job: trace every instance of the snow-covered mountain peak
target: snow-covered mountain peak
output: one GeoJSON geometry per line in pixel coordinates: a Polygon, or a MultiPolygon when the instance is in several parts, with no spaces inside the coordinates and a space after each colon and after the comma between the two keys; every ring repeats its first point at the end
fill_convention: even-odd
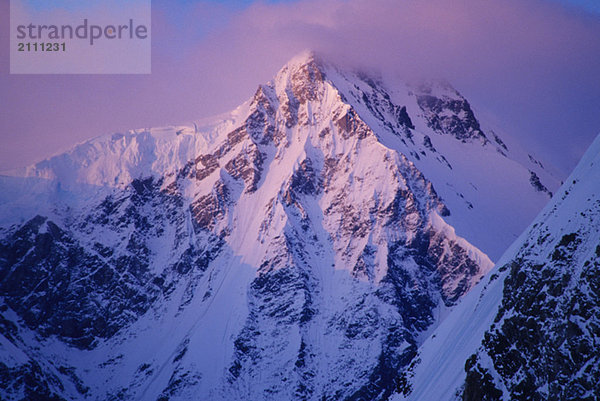
{"type": "MultiPolygon", "coordinates": [[[[311,52],[303,52],[283,67],[270,82],[259,86],[253,97],[232,112],[209,121],[184,126],[137,130],[93,139],[12,175],[32,177],[57,183],[53,187],[79,194],[82,186],[98,188],[124,188],[136,179],[165,177],[165,185],[171,185],[180,170],[191,166],[190,161],[210,154],[223,153],[230,144],[243,144],[258,162],[259,155],[275,152],[281,154],[300,132],[296,127],[313,127],[323,139],[316,147],[327,146],[325,153],[329,154],[338,134],[358,129],[363,133],[356,137],[371,136],[383,147],[403,155],[429,180],[451,214],[446,218],[459,235],[465,237],[493,258],[497,258],[540,209],[558,184],[558,180],[547,171],[542,164],[512,143],[500,131],[494,132],[478,119],[468,101],[447,83],[432,82],[415,85],[387,81],[381,77],[336,66],[311,52]],[[501,208],[512,211],[509,219],[495,212],[501,208]],[[266,150],[270,143],[279,150],[266,150]]],[[[7,201],[19,202],[11,195],[7,201]]]]}
{"type": "Polygon", "coordinates": [[[314,51],[309,50],[305,50],[292,58],[278,71],[273,80],[277,87],[285,86],[285,84],[294,81],[322,81],[324,78],[324,65],[323,58],[318,56],[314,51]]]}
{"type": "Polygon", "coordinates": [[[492,266],[492,257],[524,227],[548,198],[542,187],[555,188],[542,166],[515,156],[512,149],[490,139],[466,100],[451,88],[434,87],[421,92],[365,74],[327,64],[307,52],[288,63],[271,82],[260,85],[252,97],[234,111],[212,121],[184,126],[140,130],[91,140],[30,168],[23,177],[0,178],[0,251],[1,308],[17,328],[0,332],[0,345],[11,350],[0,375],[8,390],[1,397],[11,399],[28,390],[20,377],[36,377],[41,384],[33,396],[56,394],[68,399],[91,393],[98,399],[217,399],[381,399],[393,392],[395,372],[410,362],[424,338],[492,266]]]}

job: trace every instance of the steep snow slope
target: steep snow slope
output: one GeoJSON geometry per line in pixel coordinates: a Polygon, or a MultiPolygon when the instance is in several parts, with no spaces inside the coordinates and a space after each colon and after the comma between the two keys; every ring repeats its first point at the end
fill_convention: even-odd
{"type": "Polygon", "coordinates": [[[512,245],[486,279],[470,292],[420,349],[416,361],[400,380],[400,389],[405,394],[394,399],[423,400],[596,400],[599,395],[600,359],[597,350],[600,338],[600,138],[598,137],[567,181],[526,232],[512,245]]]}
{"type": "Polygon", "coordinates": [[[497,137],[489,141],[465,99],[448,86],[436,84],[409,91],[385,89],[385,85],[362,74],[345,72],[305,54],[289,62],[270,83],[261,85],[252,99],[221,120],[193,126],[143,130],[92,140],[1,181],[0,282],[1,305],[0,380],[4,398],[43,397],[62,399],[191,399],[200,396],[211,399],[384,399],[394,389],[396,372],[411,361],[424,337],[439,324],[452,306],[492,267],[488,257],[469,242],[488,243],[490,253],[518,226],[527,224],[528,213],[548,197],[538,177],[552,188],[542,166],[519,163],[497,137]],[[507,191],[505,180],[513,180],[514,210],[495,209],[494,190],[507,191]]]}
{"type": "Polygon", "coordinates": [[[511,138],[491,129],[484,129],[488,124],[479,121],[467,100],[448,84],[441,82],[435,82],[418,85],[409,85],[390,79],[386,81],[357,73],[352,74],[329,68],[326,73],[342,94],[369,126],[376,132],[381,143],[404,154],[431,181],[451,212],[446,220],[464,237],[494,259],[498,258],[531,221],[548,201],[559,183],[536,159],[518,146],[511,138]]]}

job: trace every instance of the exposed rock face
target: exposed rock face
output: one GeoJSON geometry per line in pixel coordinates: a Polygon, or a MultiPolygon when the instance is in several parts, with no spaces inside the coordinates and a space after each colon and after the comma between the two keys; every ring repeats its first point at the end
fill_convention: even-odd
{"type": "Polygon", "coordinates": [[[552,194],[541,182],[539,178],[535,172],[530,172],[530,180],[531,184],[534,188],[540,192],[542,192],[546,193],[550,196],[552,196],[552,194]]]}
{"type": "MultiPolygon", "coordinates": [[[[439,182],[447,194],[452,167],[433,136],[451,134],[458,145],[470,138],[485,138],[466,100],[435,102],[423,109],[424,116],[412,112],[378,81],[363,74],[345,73],[309,55],[290,62],[271,83],[261,85],[253,97],[224,121],[210,126],[127,134],[84,145],[29,170],[25,183],[51,200],[49,209],[23,212],[24,222],[16,218],[0,232],[0,288],[2,299],[0,378],[2,398],[109,399],[274,399],[384,399],[393,393],[397,372],[412,361],[425,334],[439,324],[444,310],[453,307],[493,265],[486,255],[457,234],[446,219],[463,214],[465,195],[455,195],[455,213],[417,164],[444,172],[439,182]],[[440,106],[445,109],[436,129],[422,133],[440,106]]],[[[479,141],[479,151],[509,161],[486,141],[479,141]]],[[[525,175],[523,188],[536,194],[525,175]]],[[[422,102],[413,96],[413,107],[422,102]]]]}
{"type": "MultiPolygon", "coordinates": [[[[433,93],[431,86],[424,85],[419,88],[420,94],[416,95],[418,104],[424,113],[425,117],[430,128],[439,133],[447,135],[451,135],[464,142],[476,140],[486,143],[488,139],[481,129],[479,122],[475,116],[468,101],[452,88],[448,85],[442,86],[445,90],[450,92],[451,96],[445,94],[437,95],[433,93]]],[[[504,147],[502,140],[495,136],[497,143],[504,147]]]]}
{"type": "MultiPolygon", "coordinates": [[[[600,242],[596,245],[588,243],[592,236],[597,237],[597,229],[591,231],[582,229],[577,232],[565,234],[559,238],[545,234],[538,237],[541,244],[532,245],[528,251],[534,253],[540,246],[550,250],[544,263],[538,259],[541,255],[517,258],[510,267],[504,283],[504,296],[493,324],[485,334],[481,352],[486,352],[493,363],[495,374],[500,377],[506,389],[507,396],[496,399],[537,400],[595,400],[600,392],[600,387],[597,378],[600,373],[600,360],[595,346],[600,340],[600,247],[600,242]],[[544,246],[547,240],[551,247],[544,246]],[[588,252],[591,245],[593,253],[588,252]],[[586,249],[582,249],[584,240],[586,249]]],[[[466,381],[464,394],[468,394],[474,388],[480,386],[481,380],[466,381]]],[[[597,221],[597,204],[582,212],[597,221]]],[[[491,395],[495,391],[490,387],[487,393],[491,395]]],[[[474,369],[466,367],[467,375],[474,369]]]]}

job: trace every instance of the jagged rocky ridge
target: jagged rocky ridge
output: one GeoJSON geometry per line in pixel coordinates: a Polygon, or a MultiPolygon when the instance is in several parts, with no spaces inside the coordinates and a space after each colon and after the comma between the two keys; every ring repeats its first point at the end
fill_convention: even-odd
{"type": "Polygon", "coordinates": [[[531,226],[501,259],[490,275],[467,297],[423,346],[410,369],[406,369],[399,382],[400,399],[420,400],[595,400],[599,398],[600,356],[597,351],[600,338],[600,207],[599,191],[600,173],[600,136],[594,142],[578,166],[550,203],[531,226]]]}
{"type": "MultiPolygon", "coordinates": [[[[492,265],[486,255],[456,234],[448,219],[467,219],[463,227],[474,226],[489,206],[477,196],[469,198],[457,190],[462,184],[452,179],[453,173],[451,146],[467,146],[511,168],[522,184],[514,189],[540,203],[545,196],[529,184],[529,168],[549,179],[540,166],[522,166],[507,156],[507,146],[495,135],[495,146],[488,140],[465,99],[448,86],[422,88],[409,95],[413,103],[400,104],[378,79],[362,74],[345,73],[306,54],[285,66],[272,83],[260,86],[254,97],[223,121],[209,125],[136,132],[88,142],[26,170],[24,178],[4,178],[1,185],[18,196],[3,203],[0,248],[0,286],[1,296],[0,379],[5,399],[191,399],[200,395],[212,399],[380,399],[392,393],[397,372],[412,360],[425,334],[439,323],[446,309],[453,306],[492,265]],[[443,200],[423,171],[428,171],[452,201],[443,200]]],[[[476,191],[485,191],[474,173],[466,180],[476,191]]]]}

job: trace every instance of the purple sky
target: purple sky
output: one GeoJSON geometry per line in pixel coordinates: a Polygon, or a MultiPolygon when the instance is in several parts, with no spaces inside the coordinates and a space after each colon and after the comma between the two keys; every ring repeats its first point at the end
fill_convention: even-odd
{"type": "MultiPolygon", "coordinates": [[[[24,166],[94,136],[135,128],[183,123],[232,109],[252,95],[258,84],[266,81],[290,58],[299,51],[310,48],[323,52],[340,62],[397,73],[412,79],[422,76],[446,78],[464,94],[477,109],[491,115],[509,132],[540,157],[567,174],[600,130],[600,14],[562,6],[547,0],[498,0],[491,2],[476,0],[437,0],[417,1],[375,0],[316,0],[250,4],[180,1],[177,8],[165,0],[153,0],[153,59],[151,75],[8,75],[8,29],[0,29],[0,136],[0,170],[24,166]]],[[[3,26],[8,26],[8,1],[0,1],[0,10],[3,26]]]]}

